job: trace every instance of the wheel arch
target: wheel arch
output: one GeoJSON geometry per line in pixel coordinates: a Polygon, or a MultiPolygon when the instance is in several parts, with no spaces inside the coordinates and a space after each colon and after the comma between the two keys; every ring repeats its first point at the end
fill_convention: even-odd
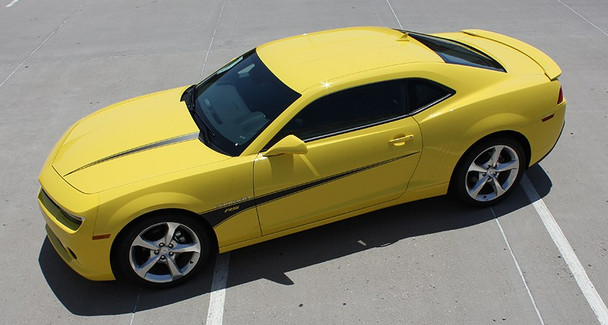
{"type": "Polygon", "coordinates": [[[111,246],[110,255],[110,262],[112,271],[116,278],[118,275],[116,261],[116,253],[117,247],[120,242],[128,232],[128,230],[138,223],[147,218],[152,217],[161,213],[168,213],[168,212],[186,216],[203,227],[207,231],[211,244],[210,250],[213,254],[218,252],[218,240],[215,232],[209,223],[205,218],[198,214],[188,210],[176,208],[166,208],[145,213],[133,219],[122,228],[114,238],[111,246]]]}
{"type": "Polygon", "coordinates": [[[525,156],[525,166],[526,168],[530,167],[531,151],[531,146],[527,138],[522,134],[516,131],[510,130],[506,130],[504,131],[500,131],[489,134],[481,138],[472,144],[460,157],[458,161],[454,167],[451,173],[450,181],[448,189],[448,193],[452,192],[454,191],[455,175],[458,170],[463,162],[468,153],[479,144],[490,139],[497,138],[508,138],[513,139],[520,143],[524,150],[525,156]]]}

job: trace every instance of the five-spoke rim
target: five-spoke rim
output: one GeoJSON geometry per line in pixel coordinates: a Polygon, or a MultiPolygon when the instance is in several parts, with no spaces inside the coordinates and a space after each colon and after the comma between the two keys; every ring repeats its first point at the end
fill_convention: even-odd
{"type": "Polygon", "coordinates": [[[514,149],[505,145],[495,145],[485,150],[475,158],[469,167],[466,174],[465,184],[468,195],[475,200],[481,202],[485,202],[493,200],[501,196],[511,188],[517,177],[519,170],[519,159],[518,155],[514,149]]]}
{"type": "Polygon", "coordinates": [[[131,267],[136,274],[143,279],[151,282],[160,283],[165,283],[174,281],[186,275],[197,265],[201,252],[201,245],[200,240],[196,233],[186,225],[176,222],[161,222],[146,228],[138,234],[130,245],[129,254],[129,260],[131,267]]]}

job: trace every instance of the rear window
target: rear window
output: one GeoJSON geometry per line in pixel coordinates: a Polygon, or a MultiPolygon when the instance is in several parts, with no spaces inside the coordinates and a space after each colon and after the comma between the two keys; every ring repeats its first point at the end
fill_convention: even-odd
{"type": "Polygon", "coordinates": [[[407,32],[408,35],[420,42],[440,56],[446,63],[463,65],[487,69],[504,72],[507,72],[498,62],[485,54],[471,47],[458,42],[433,36],[407,32]]]}

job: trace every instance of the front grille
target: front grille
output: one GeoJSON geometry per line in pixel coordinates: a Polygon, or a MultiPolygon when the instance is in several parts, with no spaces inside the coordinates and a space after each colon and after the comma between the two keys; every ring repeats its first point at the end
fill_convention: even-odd
{"type": "Polygon", "coordinates": [[[67,212],[63,209],[50,198],[42,188],[39,193],[38,198],[41,203],[52,216],[59,222],[63,225],[70,229],[74,231],[78,230],[82,223],[82,219],[74,216],[67,212]]]}

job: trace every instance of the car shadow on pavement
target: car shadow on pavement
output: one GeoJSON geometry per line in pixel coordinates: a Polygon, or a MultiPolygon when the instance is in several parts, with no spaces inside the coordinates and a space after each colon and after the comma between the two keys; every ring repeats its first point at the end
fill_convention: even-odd
{"type": "MultiPolygon", "coordinates": [[[[263,279],[290,286],[294,282],[287,276],[288,272],[374,248],[384,247],[408,238],[468,227],[495,219],[489,209],[477,209],[468,207],[444,197],[438,197],[387,208],[324,226],[241,249],[231,253],[227,288],[263,279]]],[[[143,288],[117,281],[109,282],[95,282],[84,279],[69,268],[56,253],[46,238],[39,253],[39,265],[49,286],[60,302],[73,314],[82,316],[117,315],[156,308],[210,293],[215,260],[213,256],[199,275],[179,287],[161,290],[143,288]]],[[[492,209],[497,218],[529,205],[529,201],[520,185],[511,196],[492,209]]],[[[541,198],[549,194],[552,184],[548,176],[541,167],[537,165],[528,170],[526,174],[541,198]]]]}

